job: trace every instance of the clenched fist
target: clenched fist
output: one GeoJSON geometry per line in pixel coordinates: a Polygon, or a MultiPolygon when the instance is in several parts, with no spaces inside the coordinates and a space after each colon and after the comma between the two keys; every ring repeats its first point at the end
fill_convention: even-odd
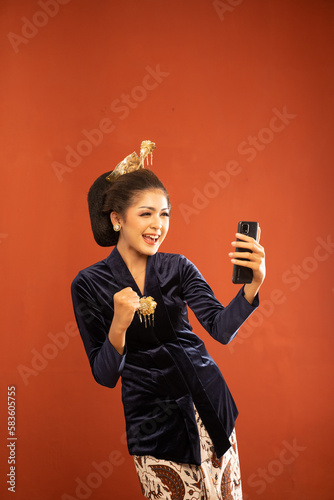
{"type": "Polygon", "coordinates": [[[109,333],[109,339],[117,351],[122,355],[124,351],[126,330],[130,325],[136,311],[140,306],[138,294],[129,287],[127,287],[114,294],[114,314],[109,333]]]}
{"type": "Polygon", "coordinates": [[[134,315],[140,304],[138,294],[129,287],[127,287],[118,292],[114,294],[114,317],[113,322],[115,321],[118,325],[126,330],[130,325],[133,319],[134,315]]]}

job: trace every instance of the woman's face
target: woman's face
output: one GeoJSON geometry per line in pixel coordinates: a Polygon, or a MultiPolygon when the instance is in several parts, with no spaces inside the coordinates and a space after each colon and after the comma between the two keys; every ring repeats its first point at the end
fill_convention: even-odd
{"type": "Polygon", "coordinates": [[[113,211],[111,218],[113,224],[118,222],[121,226],[119,240],[117,246],[120,251],[126,252],[130,251],[146,255],[155,255],[168,232],[170,211],[168,207],[168,201],[163,191],[159,189],[145,190],[137,196],[132,206],[128,208],[124,219],[118,216],[113,211]]]}

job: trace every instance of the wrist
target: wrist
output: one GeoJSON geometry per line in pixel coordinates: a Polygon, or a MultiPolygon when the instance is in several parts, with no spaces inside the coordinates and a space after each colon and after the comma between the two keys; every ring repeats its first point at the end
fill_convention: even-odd
{"type": "Polygon", "coordinates": [[[254,299],[258,293],[260,288],[260,285],[252,282],[252,283],[244,285],[244,296],[247,301],[251,304],[253,303],[254,299]]]}
{"type": "Polygon", "coordinates": [[[120,354],[124,354],[125,343],[126,329],[120,325],[118,325],[113,322],[112,323],[109,332],[108,337],[110,342],[113,346],[120,354]]]}

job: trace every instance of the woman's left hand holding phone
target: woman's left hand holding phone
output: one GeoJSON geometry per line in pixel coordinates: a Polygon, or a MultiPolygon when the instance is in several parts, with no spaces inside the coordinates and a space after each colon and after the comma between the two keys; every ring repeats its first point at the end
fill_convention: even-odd
{"type": "Polygon", "coordinates": [[[247,301],[252,304],[252,303],[260,288],[265,278],[266,273],[265,256],[264,248],[260,244],[261,230],[259,226],[257,240],[243,234],[237,233],[235,236],[241,240],[232,242],[232,246],[248,250],[248,252],[230,252],[229,254],[232,264],[236,264],[242,266],[251,268],[253,271],[253,278],[252,283],[246,284],[244,286],[244,294],[247,301]],[[240,260],[245,258],[250,260],[240,260]]]}

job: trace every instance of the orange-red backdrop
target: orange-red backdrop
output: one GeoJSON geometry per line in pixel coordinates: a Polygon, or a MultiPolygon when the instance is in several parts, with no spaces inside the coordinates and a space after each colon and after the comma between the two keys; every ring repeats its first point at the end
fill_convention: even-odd
{"type": "Polygon", "coordinates": [[[93,379],[83,347],[75,327],[69,289],[72,280],[79,270],[107,256],[109,249],[100,249],[92,239],[86,204],[87,189],[99,174],[111,169],[146,138],[157,142],[154,169],[169,189],[173,207],[170,233],[161,251],[183,253],[198,266],[222,302],[227,304],[237,291],[231,280],[231,265],[227,255],[239,219],[260,220],[263,244],[266,248],[268,275],[261,292],[262,306],[228,347],[215,343],[194,319],[194,327],[222,369],[239,407],[238,431],[245,499],[333,499],[333,398],[331,393],[333,337],[333,273],[332,174],[333,3],[325,0],[224,0],[143,0],[101,1],[75,0],[1,1],[1,218],[0,233],[2,312],[0,450],[1,498],[11,498],[8,459],[15,457],[16,499],[81,499],[118,500],[141,498],[131,457],[127,453],[119,385],[113,391],[97,385],[93,379]],[[16,388],[16,446],[8,446],[7,386],[16,388]]]}

